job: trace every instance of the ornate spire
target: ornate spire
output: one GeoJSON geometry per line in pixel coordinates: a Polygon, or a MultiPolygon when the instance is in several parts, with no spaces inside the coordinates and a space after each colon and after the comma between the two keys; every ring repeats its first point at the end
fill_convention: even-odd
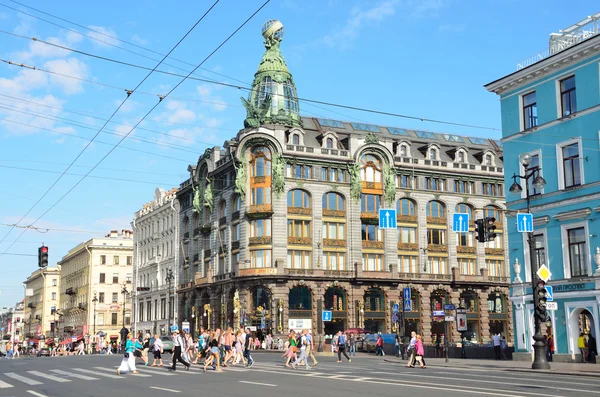
{"type": "Polygon", "coordinates": [[[254,79],[248,100],[242,98],[243,103],[247,110],[247,116],[244,122],[245,128],[255,128],[263,124],[279,124],[302,127],[295,84],[280,50],[280,46],[283,36],[283,24],[277,20],[269,20],[263,25],[262,33],[266,50],[260,63],[254,79]]]}

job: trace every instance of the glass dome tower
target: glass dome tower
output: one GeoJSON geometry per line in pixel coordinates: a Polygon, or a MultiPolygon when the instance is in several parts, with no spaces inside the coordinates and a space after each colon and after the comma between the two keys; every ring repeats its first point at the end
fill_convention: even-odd
{"type": "Polygon", "coordinates": [[[269,20],[262,26],[262,33],[266,50],[256,73],[248,99],[242,98],[243,103],[247,111],[247,115],[243,125],[247,128],[255,128],[263,124],[279,124],[292,127],[293,126],[302,127],[295,85],[280,50],[280,45],[284,34],[283,24],[277,20],[269,20]]]}

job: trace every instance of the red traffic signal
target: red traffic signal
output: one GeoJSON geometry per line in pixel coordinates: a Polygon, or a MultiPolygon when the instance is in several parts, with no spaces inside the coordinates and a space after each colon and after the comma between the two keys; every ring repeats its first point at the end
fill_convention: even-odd
{"type": "Polygon", "coordinates": [[[47,267],[48,265],[48,247],[46,246],[42,246],[38,248],[38,267],[47,267]]]}
{"type": "Polygon", "coordinates": [[[44,253],[48,253],[48,247],[44,246],[41,247],[41,252],[44,253]]]}

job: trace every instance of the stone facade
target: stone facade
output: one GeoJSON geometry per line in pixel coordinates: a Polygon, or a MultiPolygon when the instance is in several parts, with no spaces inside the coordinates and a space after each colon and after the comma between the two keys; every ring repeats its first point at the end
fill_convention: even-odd
{"type": "Polygon", "coordinates": [[[54,311],[58,308],[60,292],[60,268],[56,267],[49,267],[36,270],[30,275],[25,282],[25,290],[31,290],[32,296],[25,296],[24,319],[26,323],[26,337],[32,339],[37,339],[42,335],[47,338],[56,336],[55,327],[56,318],[54,311]]]}

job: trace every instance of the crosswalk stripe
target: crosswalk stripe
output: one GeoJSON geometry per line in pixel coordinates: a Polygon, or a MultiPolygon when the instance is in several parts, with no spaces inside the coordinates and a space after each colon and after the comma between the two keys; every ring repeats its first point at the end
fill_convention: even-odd
{"type": "Polygon", "coordinates": [[[0,388],[10,388],[14,387],[14,386],[8,383],[1,380],[0,381],[0,388]]]}
{"type": "Polygon", "coordinates": [[[91,375],[96,375],[113,379],[124,379],[124,377],[118,375],[114,375],[110,374],[99,373],[96,371],[89,370],[81,368],[73,368],[73,370],[84,373],[93,374],[91,375]]]}
{"type": "Polygon", "coordinates": [[[71,380],[58,377],[53,375],[47,374],[37,371],[26,371],[29,373],[33,375],[61,383],[67,382],[71,382],[71,380]]]}
{"type": "Polygon", "coordinates": [[[77,374],[66,371],[56,369],[52,369],[49,371],[59,374],[64,375],[75,378],[85,380],[98,380],[98,378],[92,377],[90,376],[77,374]]]}
{"type": "Polygon", "coordinates": [[[176,374],[171,372],[166,372],[166,370],[159,371],[153,370],[149,370],[146,368],[142,369],[138,369],[139,372],[144,373],[148,373],[152,372],[152,374],[154,374],[164,376],[176,376],[176,374]]]}
{"type": "MultiPolygon", "coordinates": [[[[111,368],[97,367],[93,367],[96,369],[110,372],[114,372],[115,370],[111,368]]],[[[127,374],[140,377],[152,377],[152,375],[143,374],[139,373],[137,374],[133,374],[128,372],[127,374]]]]}
{"type": "Polygon", "coordinates": [[[29,385],[39,385],[44,383],[17,374],[13,372],[7,372],[9,373],[4,373],[4,375],[10,378],[20,381],[29,385]]]}

